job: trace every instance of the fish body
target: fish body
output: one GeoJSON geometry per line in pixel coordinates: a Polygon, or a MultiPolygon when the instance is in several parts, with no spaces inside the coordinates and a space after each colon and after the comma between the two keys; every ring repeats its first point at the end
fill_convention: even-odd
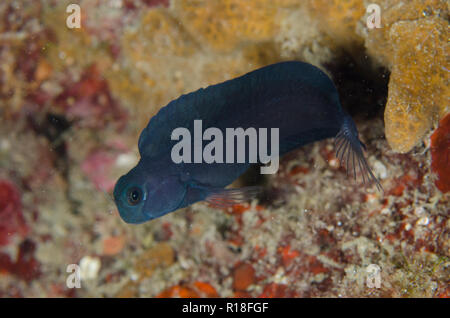
{"type": "MultiPolygon", "coordinates": [[[[213,127],[225,132],[229,128],[256,129],[277,129],[279,136],[279,156],[308,143],[336,136],[337,147],[342,158],[351,163],[355,173],[358,167],[366,178],[376,180],[364,158],[355,124],[349,115],[344,112],[340,104],[337,90],[329,77],[319,69],[307,63],[293,61],[273,64],[251,72],[237,78],[183,95],[172,101],[155,115],[141,133],[138,144],[141,158],[138,164],[130,172],[119,179],[115,187],[114,196],[121,216],[127,223],[142,223],[202,200],[206,200],[219,205],[227,205],[246,198],[254,194],[255,188],[231,189],[224,189],[247,170],[251,164],[248,160],[240,163],[204,162],[176,163],[172,160],[171,153],[177,141],[172,139],[174,130],[179,127],[186,128],[192,136],[196,134],[194,122],[200,119],[204,130],[213,127]]],[[[245,147],[247,155],[251,150],[248,143],[245,147]]],[[[227,140],[223,140],[225,150],[227,140]]]]}

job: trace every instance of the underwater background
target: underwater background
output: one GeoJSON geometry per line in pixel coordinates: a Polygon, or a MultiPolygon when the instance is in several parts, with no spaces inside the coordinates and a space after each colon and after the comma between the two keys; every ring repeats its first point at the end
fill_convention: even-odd
{"type": "Polygon", "coordinates": [[[450,243],[449,198],[450,183],[449,2],[434,0],[129,0],[1,0],[0,5],[0,297],[450,297],[450,243]],[[288,60],[306,61],[324,70],[337,85],[342,105],[354,118],[362,141],[367,145],[367,161],[384,188],[384,193],[348,175],[337,159],[332,139],[309,144],[282,157],[278,174],[262,177],[252,169],[234,185],[264,185],[264,193],[253,202],[220,209],[201,202],[138,226],[123,223],[111,196],[116,180],[139,161],[137,142],[140,132],[161,107],[182,94],[242,75],[265,65],[288,60]],[[78,4],[81,9],[81,28],[68,28],[68,4],[78,4]],[[381,9],[381,28],[369,28],[367,7],[375,2],[381,9]],[[71,288],[71,264],[76,264],[81,277],[80,288],[71,288]],[[374,268],[381,285],[373,286],[374,268]]]}

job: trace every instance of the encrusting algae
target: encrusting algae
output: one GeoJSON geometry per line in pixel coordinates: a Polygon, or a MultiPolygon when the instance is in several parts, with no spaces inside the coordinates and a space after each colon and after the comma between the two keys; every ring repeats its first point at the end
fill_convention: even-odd
{"type": "Polygon", "coordinates": [[[447,1],[432,0],[422,1],[415,0],[411,1],[385,0],[380,3],[382,10],[382,28],[364,32],[365,44],[370,55],[390,69],[389,93],[385,111],[385,133],[388,141],[393,150],[404,153],[410,151],[437,123],[443,117],[450,112],[449,72],[450,68],[448,53],[450,49],[448,41],[449,34],[448,27],[448,20],[449,14],[447,1]]]}

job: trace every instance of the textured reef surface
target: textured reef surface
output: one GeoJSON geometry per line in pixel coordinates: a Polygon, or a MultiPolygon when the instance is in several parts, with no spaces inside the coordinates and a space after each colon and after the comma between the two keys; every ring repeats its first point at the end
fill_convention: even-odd
{"type": "Polygon", "coordinates": [[[0,2],[0,297],[324,297],[449,297],[450,263],[449,177],[450,125],[448,35],[449,7],[447,0],[380,0],[381,28],[369,29],[366,23],[370,1],[356,0],[112,0],[80,1],[50,0],[4,0],[0,2]],[[348,177],[334,155],[333,140],[318,141],[282,157],[278,174],[263,179],[251,170],[235,185],[264,184],[264,194],[252,203],[219,210],[202,202],[136,227],[121,221],[111,196],[115,181],[138,161],[137,137],[152,115],[177,96],[240,75],[259,67],[284,60],[302,60],[320,67],[332,77],[338,88],[343,106],[353,116],[367,148],[368,162],[383,185],[384,193],[348,177]],[[81,8],[81,29],[66,28],[68,3],[78,3],[81,8]],[[78,264],[81,272],[81,288],[67,288],[67,265],[78,264]],[[371,288],[366,281],[374,264],[380,275],[381,288],[371,288]]]}

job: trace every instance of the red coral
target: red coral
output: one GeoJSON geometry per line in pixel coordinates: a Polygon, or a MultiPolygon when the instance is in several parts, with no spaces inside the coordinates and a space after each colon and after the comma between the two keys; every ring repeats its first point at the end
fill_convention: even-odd
{"type": "Polygon", "coordinates": [[[196,281],[193,285],[199,291],[201,296],[204,296],[210,298],[217,298],[218,296],[218,294],[216,290],[211,284],[204,282],[200,281],[196,281]]]}
{"type": "Polygon", "coordinates": [[[158,6],[160,5],[166,7],[170,6],[169,5],[169,0],[142,0],[142,2],[146,5],[150,7],[158,6]]]}
{"type": "Polygon", "coordinates": [[[4,253],[0,253],[0,274],[9,273],[11,272],[14,266],[14,264],[11,259],[9,255],[4,253]]]}
{"type": "Polygon", "coordinates": [[[234,270],[233,275],[234,280],[233,282],[233,286],[234,290],[239,291],[245,291],[251,284],[255,283],[255,271],[253,267],[249,264],[245,263],[242,263],[237,266],[234,270]]]}
{"type": "Polygon", "coordinates": [[[84,126],[96,128],[103,128],[107,123],[116,122],[119,124],[119,128],[123,127],[127,119],[127,115],[118,105],[111,95],[107,82],[101,74],[99,69],[94,64],[84,72],[79,82],[66,84],[66,89],[60,95],[56,97],[55,103],[66,112],[67,118],[79,121],[84,126]]]}
{"type": "Polygon", "coordinates": [[[199,294],[189,287],[179,286],[178,285],[170,288],[164,291],[157,295],[157,298],[198,298],[199,294]]]}
{"type": "Polygon", "coordinates": [[[266,285],[263,291],[259,296],[259,298],[289,298],[298,297],[299,295],[294,291],[289,289],[287,285],[281,284],[271,283],[267,285],[266,285]]]}
{"type": "Polygon", "coordinates": [[[40,275],[40,265],[38,261],[34,258],[34,254],[36,249],[35,243],[28,239],[20,244],[18,256],[17,260],[15,264],[13,273],[20,277],[28,282],[36,278],[40,275]]]}
{"type": "Polygon", "coordinates": [[[387,192],[388,195],[399,196],[403,195],[405,189],[409,190],[414,189],[421,185],[422,181],[422,175],[416,176],[408,174],[406,174],[401,177],[393,179],[394,186],[389,190],[387,192]]]}
{"type": "Polygon", "coordinates": [[[450,189],[450,165],[449,161],[450,155],[450,114],[448,114],[440,121],[438,129],[432,134],[431,139],[431,150],[432,162],[431,167],[433,172],[437,174],[438,178],[435,183],[439,190],[446,194],[450,189]]]}
{"type": "Polygon", "coordinates": [[[294,259],[299,257],[300,255],[300,253],[299,252],[295,250],[291,250],[290,244],[286,246],[277,248],[280,253],[282,257],[282,262],[285,267],[289,267],[294,260],[294,259]]]}
{"type": "Polygon", "coordinates": [[[324,268],[324,264],[318,260],[316,256],[311,255],[307,257],[307,267],[310,272],[316,275],[316,274],[325,273],[329,272],[329,269],[325,267],[324,268]]]}
{"type": "Polygon", "coordinates": [[[0,180],[0,246],[5,245],[9,242],[11,236],[17,233],[23,237],[28,233],[29,229],[25,222],[22,212],[22,206],[19,192],[14,185],[6,181],[0,180]]]}
{"type": "Polygon", "coordinates": [[[289,176],[294,176],[300,174],[307,174],[309,171],[309,169],[305,167],[299,166],[294,166],[289,172],[289,176]]]}
{"type": "Polygon", "coordinates": [[[215,298],[219,296],[216,290],[211,284],[201,281],[197,281],[192,284],[188,286],[177,285],[169,288],[157,295],[157,298],[197,298],[202,297],[215,298]]]}
{"type": "Polygon", "coordinates": [[[169,7],[170,3],[170,0],[124,0],[123,5],[123,7],[127,10],[133,11],[138,9],[142,7],[143,6],[154,7],[158,6],[169,7]]]}
{"type": "Polygon", "coordinates": [[[8,255],[4,253],[0,253],[0,273],[3,272],[10,273],[28,282],[29,282],[38,277],[41,273],[40,269],[40,265],[38,261],[34,258],[34,254],[36,249],[35,243],[27,239],[20,244],[18,256],[16,261],[14,263],[8,255]]]}
{"type": "Polygon", "coordinates": [[[254,249],[255,251],[255,255],[256,259],[262,259],[265,255],[266,257],[267,251],[267,249],[265,247],[261,247],[258,245],[256,245],[254,249]]]}

